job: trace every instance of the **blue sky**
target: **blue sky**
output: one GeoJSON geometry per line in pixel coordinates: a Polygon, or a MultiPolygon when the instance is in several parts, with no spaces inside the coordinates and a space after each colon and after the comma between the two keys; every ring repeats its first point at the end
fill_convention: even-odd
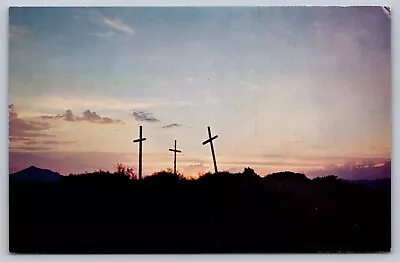
{"type": "Polygon", "coordinates": [[[370,159],[378,161],[391,158],[390,90],[390,21],[381,8],[297,7],[175,8],[149,7],[143,8],[10,8],[9,103],[14,105],[20,119],[31,121],[44,115],[53,116],[70,110],[77,116],[86,110],[95,111],[99,116],[122,120],[125,125],[115,124],[100,125],[92,122],[47,120],[55,127],[44,131],[54,134],[56,141],[72,140],[77,142],[53,148],[27,149],[26,140],[16,139],[10,150],[28,154],[71,154],[97,152],[110,154],[110,162],[114,159],[111,154],[124,154],[129,164],[136,165],[135,156],[137,149],[130,141],[136,137],[138,124],[144,125],[144,134],[150,139],[146,145],[148,158],[146,173],[170,166],[168,146],[172,146],[175,138],[184,152],[181,168],[196,166],[203,171],[212,166],[209,150],[200,144],[206,137],[208,124],[220,137],[216,142],[217,157],[223,169],[242,169],[246,162],[255,164],[255,170],[264,173],[290,168],[299,171],[324,168],[328,164],[341,165],[353,159],[370,159]],[[147,111],[160,121],[138,121],[132,117],[132,110],[147,111]],[[182,126],[172,128],[161,128],[174,123],[182,126]],[[108,141],[103,145],[99,141],[108,141]]]}

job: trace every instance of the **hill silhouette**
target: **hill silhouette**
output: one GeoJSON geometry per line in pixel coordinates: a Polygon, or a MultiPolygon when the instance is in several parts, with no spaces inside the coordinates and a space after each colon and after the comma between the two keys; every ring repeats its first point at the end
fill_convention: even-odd
{"type": "Polygon", "coordinates": [[[377,190],[386,191],[390,190],[391,186],[391,179],[387,178],[381,178],[383,179],[379,179],[361,180],[349,180],[346,182],[352,183],[364,185],[377,190]]]}
{"type": "Polygon", "coordinates": [[[267,180],[281,182],[288,182],[301,183],[311,181],[303,174],[286,171],[284,172],[274,173],[269,175],[264,178],[267,180]]]}
{"type": "Polygon", "coordinates": [[[62,177],[59,173],[51,171],[52,170],[38,168],[34,166],[30,166],[30,167],[12,174],[10,174],[9,178],[11,182],[54,182],[58,181],[62,179],[62,177]]]}
{"type": "Polygon", "coordinates": [[[219,172],[215,174],[207,173],[196,179],[187,179],[180,174],[175,175],[168,170],[159,172],[140,180],[121,169],[113,173],[101,171],[77,175],[64,176],[56,183],[31,183],[10,181],[10,251],[18,253],[250,253],[303,253],[326,252],[389,252],[391,247],[390,190],[379,190],[359,184],[350,183],[333,176],[309,179],[303,174],[283,172],[260,177],[250,168],[246,168],[242,173],[219,172]]]}

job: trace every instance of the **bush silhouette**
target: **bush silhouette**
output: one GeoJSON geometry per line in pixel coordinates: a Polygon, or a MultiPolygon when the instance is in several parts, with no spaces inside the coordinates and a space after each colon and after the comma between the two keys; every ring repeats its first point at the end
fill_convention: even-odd
{"type": "Polygon", "coordinates": [[[144,177],[143,182],[133,178],[132,172],[122,165],[117,165],[115,172],[101,171],[64,177],[61,181],[50,184],[32,184],[10,183],[10,251],[26,253],[188,253],[216,252],[229,253],[265,252],[269,253],[294,252],[374,252],[389,251],[391,245],[390,194],[384,191],[345,182],[334,176],[330,176],[311,180],[302,174],[289,172],[282,172],[260,177],[249,167],[238,173],[221,172],[204,174],[197,179],[186,179],[181,173],[175,174],[169,169],[144,177]]]}
{"type": "Polygon", "coordinates": [[[170,181],[185,180],[185,178],[181,173],[177,172],[177,174],[174,174],[172,170],[173,169],[168,169],[166,170],[165,170],[157,172],[154,173],[150,176],[145,177],[145,180],[160,181],[170,181]]]}

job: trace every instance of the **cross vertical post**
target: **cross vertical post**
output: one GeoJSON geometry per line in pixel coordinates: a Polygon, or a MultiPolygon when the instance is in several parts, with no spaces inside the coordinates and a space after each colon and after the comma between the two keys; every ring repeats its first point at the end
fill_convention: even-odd
{"type": "Polygon", "coordinates": [[[176,141],[175,139],[174,145],[174,149],[170,149],[168,150],[174,152],[174,173],[176,176],[176,153],[178,153],[176,152],[181,153],[181,150],[177,150],[176,147],[176,141]]]}
{"type": "Polygon", "coordinates": [[[139,180],[143,179],[142,178],[142,126],[140,126],[139,135],[140,142],[139,143],[139,180]]]}
{"type": "Polygon", "coordinates": [[[142,141],[144,141],[147,139],[142,137],[142,126],[140,126],[139,129],[139,138],[134,140],[133,139],[133,143],[139,142],[139,180],[143,179],[142,178],[142,141]]]}
{"type": "Polygon", "coordinates": [[[176,141],[175,139],[174,146],[174,174],[176,174],[176,141]]]}
{"type": "Polygon", "coordinates": [[[204,145],[208,143],[210,143],[211,152],[212,154],[214,167],[215,173],[218,173],[216,161],[214,149],[213,144],[213,140],[219,137],[217,136],[219,135],[217,135],[213,137],[211,135],[211,130],[209,126],[208,127],[208,133],[209,139],[208,139],[202,143],[204,145]]]}

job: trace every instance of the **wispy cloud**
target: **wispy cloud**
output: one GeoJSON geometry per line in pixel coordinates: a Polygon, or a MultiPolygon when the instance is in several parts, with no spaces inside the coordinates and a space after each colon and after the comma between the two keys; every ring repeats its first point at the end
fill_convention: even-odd
{"type": "Polygon", "coordinates": [[[152,60],[158,60],[159,58],[159,56],[148,56],[147,59],[152,60]]]}
{"type": "Polygon", "coordinates": [[[152,114],[152,113],[145,111],[138,111],[134,110],[132,114],[132,115],[136,121],[152,122],[156,122],[160,121],[159,119],[155,118],[152,114]]]}
{"type": "Polygon", "coordinates": [[[75,117],[71,110],[65,110],[67,111],[63,114],[55,115],[47,115],[41,116],[42,119],[55,120],[62,119],[66,121],[86,121],[91,123],[102,124],[124,124],[124,122],[120,120],[116,119],[112,119],[108,117],[103,117],[99,116],[96,112],[90,110],[86,110],[82,113],[82,117],[75,117]]]}
{"type": "Polygon", "coordinates": [[[207,172],[208,171],[210,167],[205,165],[202,163],[197,163],[195,164],[191,164],[183,168],[183,172],[186,177],[196,177],[200,174],[203,174],[207,172]]]}
{"type": "Polygon", "coordinates": [[[56,112],[61,108],[72,108],[75,110],[83,111],[89,108],[96,111],[103,110],[114,110],[131,112],[134,109],[155,107],[162,106],[190,106],[194,104],[190,102],[177,100],[176,101],[165,99],[153,98],[134,100],[136,99],[127,99],[112,97],[107,97],[92,95],[71,96],[41,95],[41,96],[32,98],[32,97],[27,98],[19,97],[14,98],[12,102],[19,105],[24,105],[37,112],[56,112]]]}
{"type": "Polygon", "coordinates": [[[169,129],[167,128],[179,127],[183,125],[176,123],[171,124],[162,126],[162,128],[169,129]]]}
{"type": "Polygon", "coordinates": [[[25,141],[24,144],[29,145],[55,145],[66,144],[70,144],[77,143],[77,141],[66,141],[48,140],[39,141],[37,140],[28,140],[30,141],[25,141]]]}
{"type": "Polygon", "coordinates": [[[246,81],[241,81],[240,83],[245,89],[253,91],[261,90],[265,89],[264,88],[258,85],[250,83],[246,81]]]}
{"type": "MultiPolygon", "coordinates": [[[[105,16],[100,12],[89,9],[80,9],[76,11],[76,15],[72,16],[72,20],[78,20],[82,18],[82,16],[87,16],[89,21],[89,22],[100,25],[109,29],[123,33],[131,36],[135,34],[135,31],[133,27],[125,23],[122,19],[118,18],[112,18],[105,16]]],[[[114,35],[109,32],[96,32],[88,34],[99,37],[110,37],[114,35]]]]}
{"type": "Polygon", "coordinates": [[[106,38],[114,36],[114,32],[110,30],[111,31],[103,32],[96,32],[90,33],[90,35],[101,38],[106,38]]]}
{"type": "Polygon", "coordinates": [[[104,16],[100,16],[100,21],[102,25],[113,29],[132,36],[133,35],[135,34],[134,28],[129,25],[125,23],[120,19],[112,19],[104,16]]]}
{"type": "Polygon", "coordinates": [[[236,160],[238,161],[223,160],[219,160],[220,165],[233,166],[238,166],[243,167],[247,166],[262,167],[278,167],[276,166],[283,168],[293,168],[302,167],[317,168],[321,166],[321,164],[317,163],[307,162],[303,163],[301,162],[295,163],[297,162],[290,162],[282,160],[283,161],[259,160],[244,161],[236,160]]]}
{"type": "Polygon", "coordinates": [[[41,146],[32,146],[28,145],[26,146],[15,146],[11,149],[14,151],[16,150],[21,151],[39,151],[37,152],[46,151],[51,151],[55,149],[51,147],[41,146]]]}

